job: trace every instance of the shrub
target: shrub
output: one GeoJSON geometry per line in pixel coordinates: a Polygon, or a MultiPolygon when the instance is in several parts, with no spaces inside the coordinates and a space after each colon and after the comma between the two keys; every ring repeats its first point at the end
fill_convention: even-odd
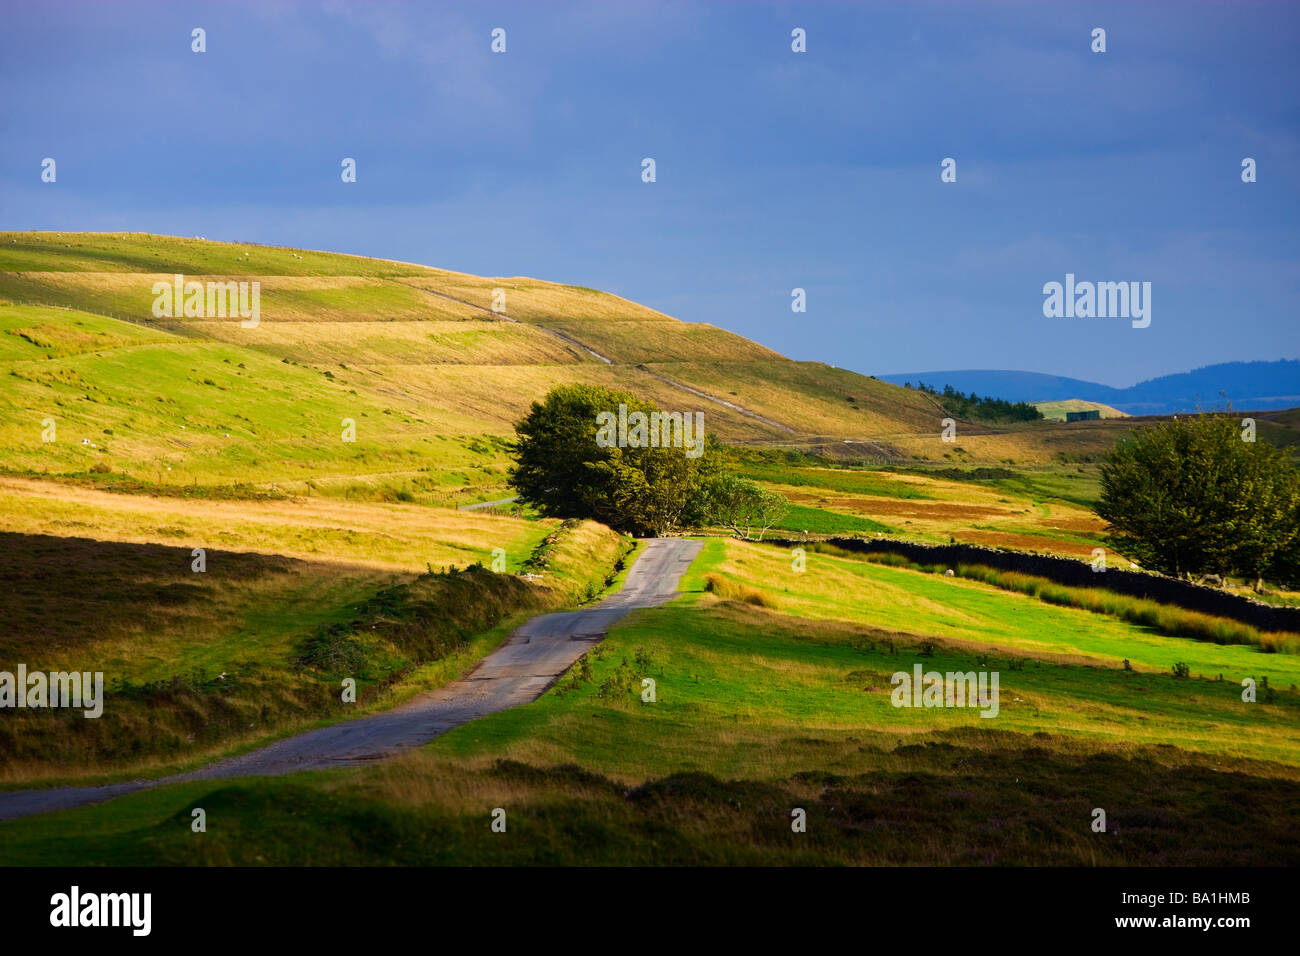
{"type": "Polygon", "coordinates": [[[611,700],[623,698],[640,690],[640,677],[624,657],[619,665],[601,684],[597,692],[598,698],[611,700]]]}
{"type": "Polygon", "coordinates": [[[777,607],[776,603],[761,591],[733,581],[716,573],[706,574],[706,590],[715,594],[721,599],[749,604],[755,606],[773,609],[777,607]]]}

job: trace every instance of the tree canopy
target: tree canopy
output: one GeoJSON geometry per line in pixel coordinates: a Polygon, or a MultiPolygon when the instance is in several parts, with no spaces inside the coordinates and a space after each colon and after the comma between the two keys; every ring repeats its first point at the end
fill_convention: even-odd
{"type": "MultiPolygon", "coordinates": [[[[915,388],[938,398],[943,408],[950,414],[958,418],[968,420],[1007,421],[1035,421],[1045,418],[1035,405],[1025,402],[1013,402],[989,396],[979,396],[973,391],[967,396],[954,389],[951,385],[945,385],[942,393],[919,381],[915,388]]],[[[904,387],[913,388],[909,381],[904,387]]]]}
{"type": "Polygon", "coordinates": [[[1102,495],[1096,511],[1108,522],[1114,545],[1153,569],[1177,575],[1216,573],[1287,581],[1294,580],[1300,536],[1300,474],[1286,452],[1263,441],[1248,440],[1239,419],[1223,414],[1206,413],[1165,422],[1141,429],[1133,440],[1119,443],[1101,467],[1102,495]]]}
{"type": "Polygon", "coordinates": [[[653,537],[678,528],[697,506],[700,482],[716,468],[717,442],[702,435],[692,436],[703,443],[693,457],[683,444],[670,442],[661,447],[598,441],[602,415],[615,415],[623,405],[629,417],[638,412],[648,415],[659,411],[654,404],[628,393],[601,386],[577,384],[556,387],[540,402],[533,403],[527,416],[515,426],[514,460],[509,479],[523,501],[534,505],[547,516],[593,518],[621,531],[653,537]]]}

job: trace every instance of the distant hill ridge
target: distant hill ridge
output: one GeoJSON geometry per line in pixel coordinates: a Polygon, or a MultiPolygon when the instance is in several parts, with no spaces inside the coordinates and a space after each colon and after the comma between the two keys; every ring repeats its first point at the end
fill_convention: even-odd
{"type": "Polygon", "coordinates": [[[922,382],[940,389],[949,384],[959,391],[995,396],[1009,401],[1044,402],[1075,399],[1106,404],[1131,415],[1173,414],[1223,406],[1225,400],[1240,410],[1267,410],[1300,406],[1300,359],[1222,363],[1146,380],[1124,389],[1073,378],[1014,370],[957,370],[904,373],[878,376],[881,380],[897,384],[922,382]]]}

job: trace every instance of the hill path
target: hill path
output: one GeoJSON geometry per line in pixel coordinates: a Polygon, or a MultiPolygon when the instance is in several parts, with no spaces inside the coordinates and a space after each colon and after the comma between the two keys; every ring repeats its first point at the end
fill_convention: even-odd
{"type": "Polygon", "coordinates": [[[615,364],[613,360],[597,352],[578,340],[566,334],[535,323],[523,323],[504,312],[499,312],[453,296],[420,286],[411,287],[428,294],[472,308],[485,313],[497,319],[502,319],[516,324],[527,325],[561,340],[590,354],[605,364],[615,364]]]}
{"type": "MultiPolygon", "coordinates": [[[[740,414],[790,434],[796,434],[796,430],[744,407],[683,384],[650,369],[645,364],[637,364],[636,368],[665,384],[711,402],[724,406],[740,414]]],[[[526,324],[582,350],[606,364],[612,365],[616,363],[568,334],[530,322],[526,324]]],[[[484,312],[496,318],[519,324],[525,324],[503,312],[498,312],[450,295],[418,286],[411,286],[421,291],[484,312]]]]}
{"type": "Polygon", "coordinates": [[[791,434],[796,434],[795,430],[785,425],[736,404],[675,381],[650,369],[644,365],[637,365],[637,369],[666,384],[685,391],[696,396],[724,406],[742,415],[759,421],[770,426],[791,434]]]}
{"type": "Polygon", "coordinates": [[[194,780],[277,775],[356,764],[389,757],[424,744],[458,726],[482,716],[529,703],[546,691],[580,656],[603,638],[610,628],[632,610],[656,606],[674,598],[682,575],[702,548],[701,542],[682,539],[651,539],[632,566],[622,590],[587,609],[539,615],[517,628],[501,646],[481,660],[465,678],[418,696],[390,710],[295,735],[250,752],[186,773],[155,780],[86,787],[67,787],[0,793],[0,821],[106,801],[134,791],[194,780]]]}

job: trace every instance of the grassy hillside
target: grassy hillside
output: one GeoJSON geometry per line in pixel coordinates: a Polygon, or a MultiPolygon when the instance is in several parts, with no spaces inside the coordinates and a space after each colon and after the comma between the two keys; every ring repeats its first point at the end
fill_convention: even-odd
{"type": "Polygon", "coordinates": [[[412,264],[330,253],[149,235],[0,232],[0,302],[0,360],[0,469],[18,473],[117,476],[116,488],[138,483],[205,494],[234,485],[279,492],[457,504],[503,497],[505,457],[500,443],[529,405],[557,383],[584,382],[627,388],[673,410],[704,410],[707,427],[731,443],[814,446],[882,460],[1047,462],[1103,452],[1117,433],[1092,427],[995,429],[962,424],[956,445],[938,440],[943,412],[929,396],[827,365],[790,361],[755,343],[707,324],[684,323],[608,293],[521,277],[480,277],[412,264]],[[244,329],[237,317],[155,318],[152,285],[178,273],[197,281],[259,281],[261,324],[244,329]],[[344,419],[356,424],[355,442],[343,443],[344,419]],[[55,422],[55,441],[43,441],[47,420],[55,422]]]}

